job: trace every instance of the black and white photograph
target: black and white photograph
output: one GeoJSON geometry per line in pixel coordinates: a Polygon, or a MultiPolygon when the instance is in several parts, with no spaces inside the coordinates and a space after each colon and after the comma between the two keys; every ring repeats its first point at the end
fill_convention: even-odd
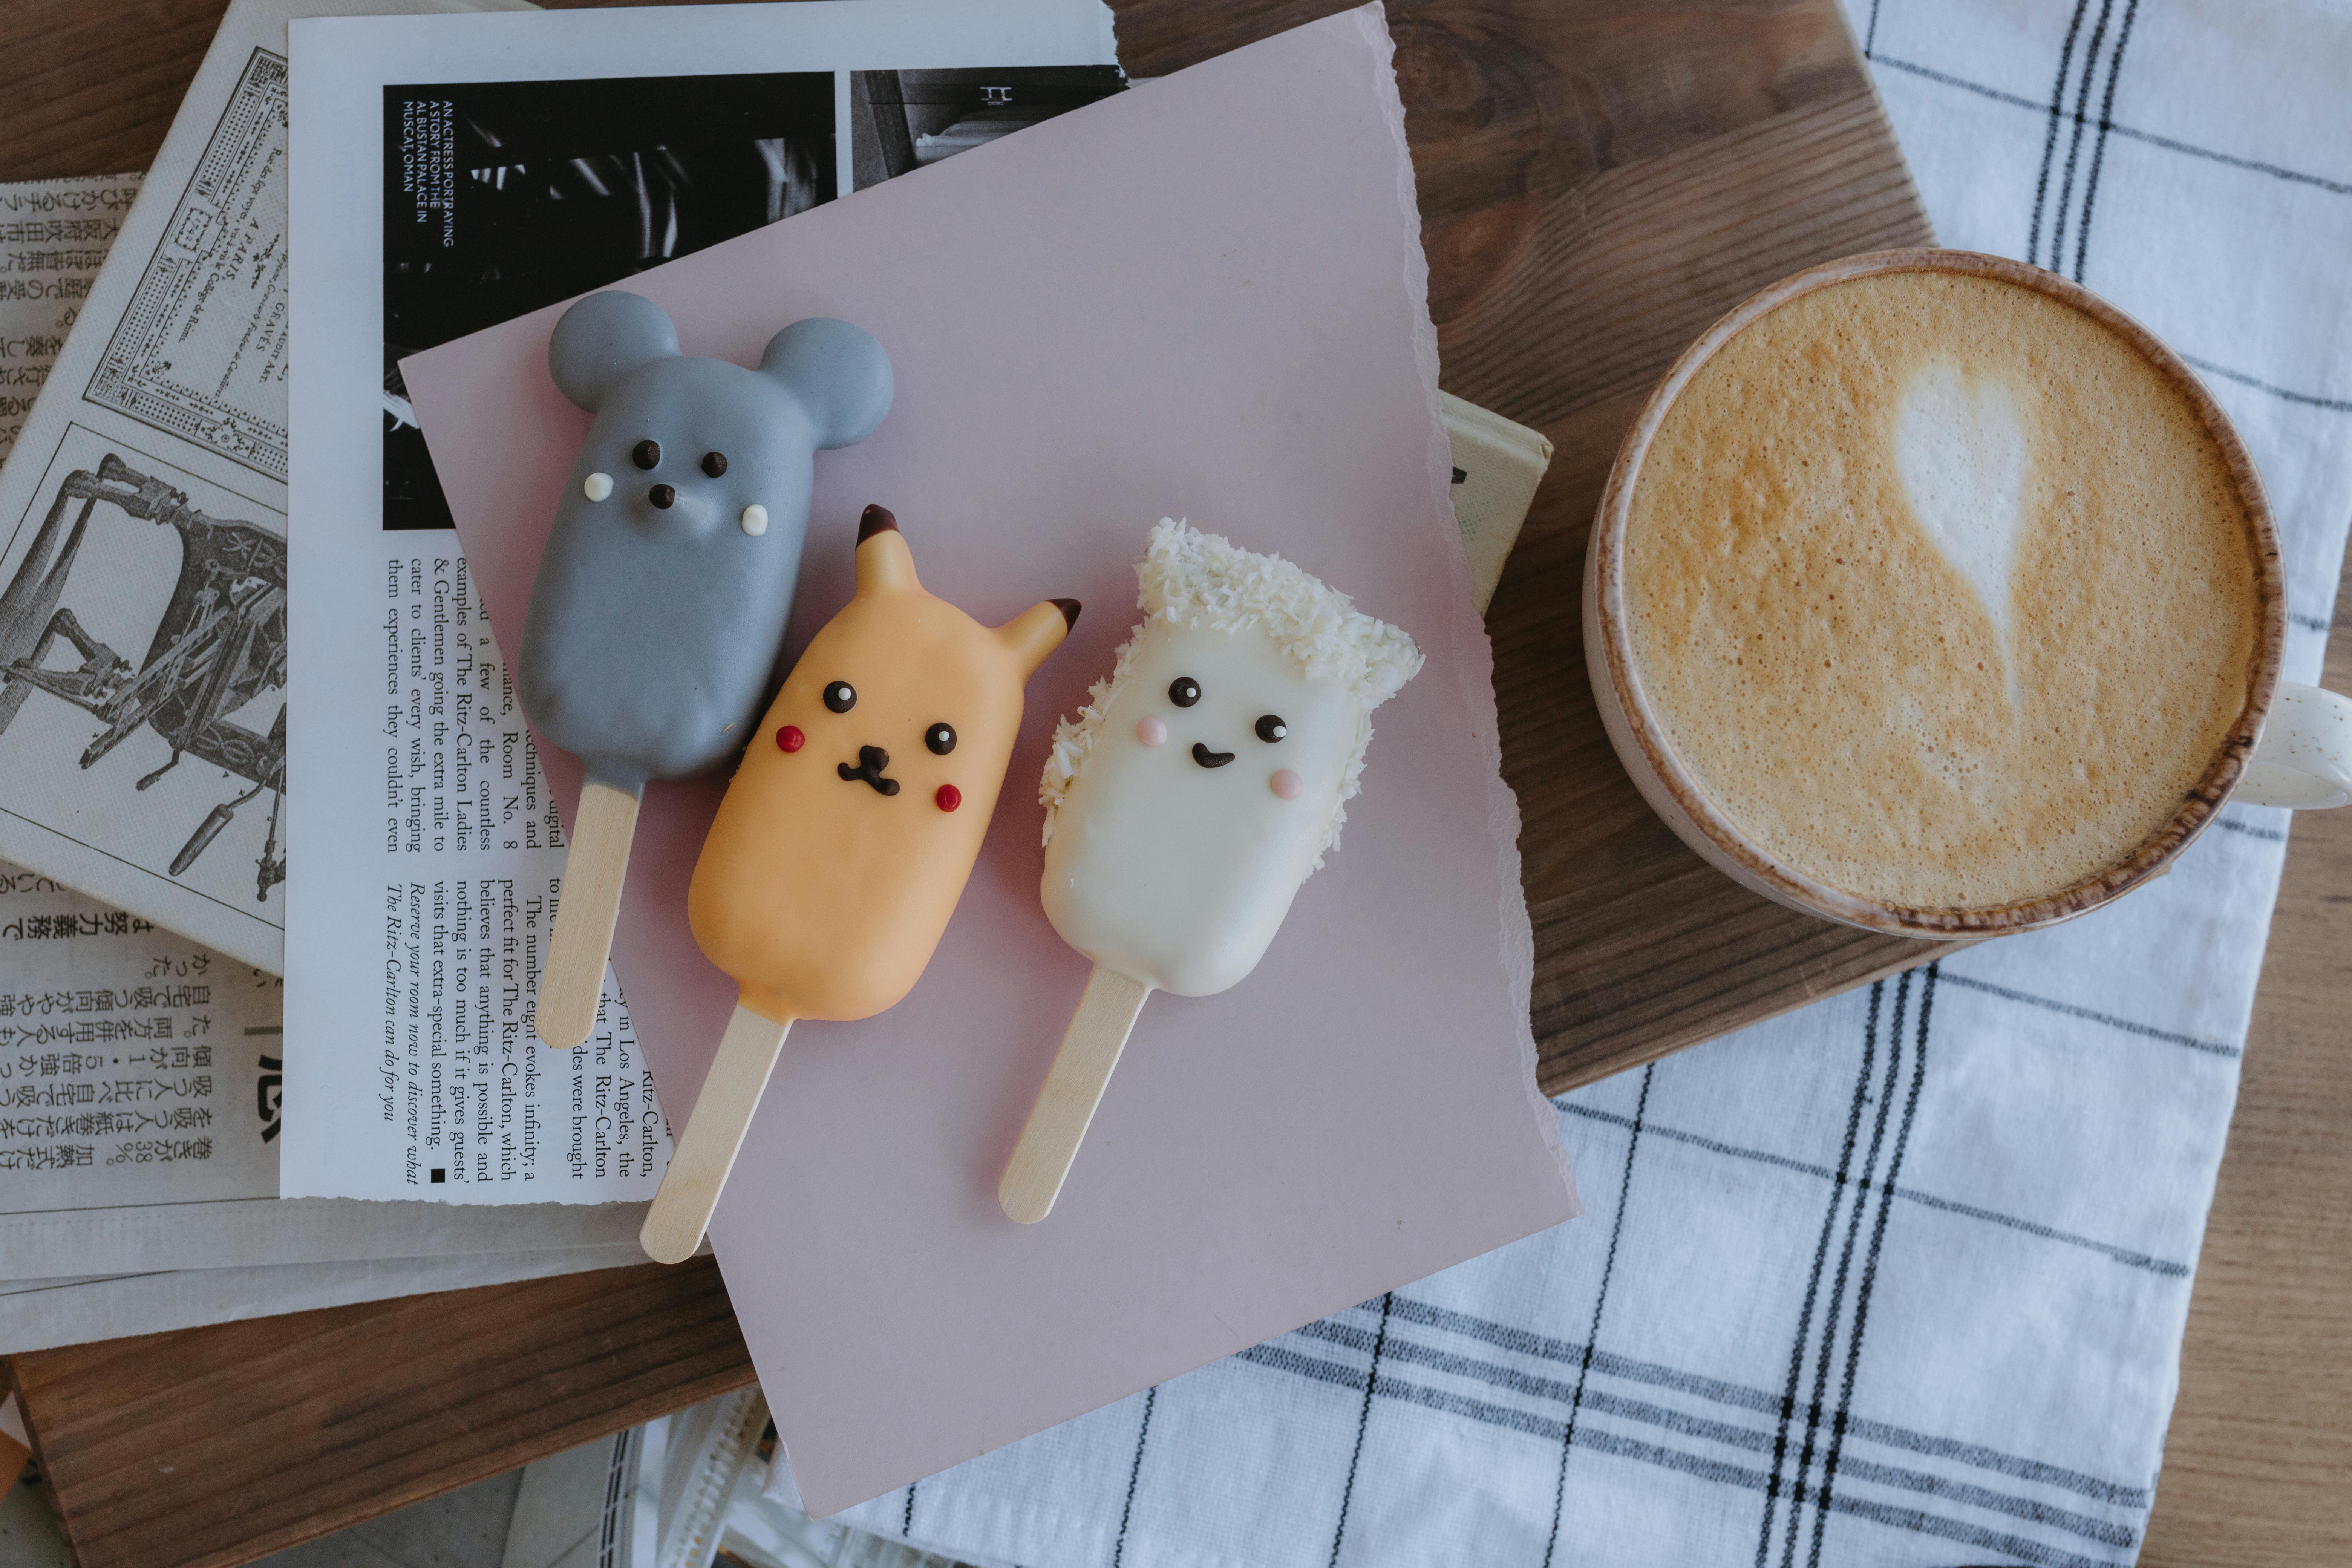
{"type": "Polygon", "coordinates": [[[851,75],[851,138],[854,189],[866,189],[1126,89],[1126,79],[1117,65],[1012,67],[856,71],[851,75]]]}
{"type": "Polygon", "coordinates": [[[837,192],[834,73],[814,71],[606,79],[399,86],[384,88],[384,476],[383,525],[387,531],[447,528],[448,513],[396,367],[402,357],[610,283],[832,200],[837,192]]]}
{"type": "Polygon", "coordinates": [[[287,561],[283,517],[256,500],[204,481],[152,454],[76,424],[50,458],[30,510],[15,521],[6,555],[16,563],[0,594],[0,790],[15,810],[39,810],[52,830],[69,833],[89,821],[112,825],[101,849],[274,926],[282,925],[286,771],[287,561]]]}

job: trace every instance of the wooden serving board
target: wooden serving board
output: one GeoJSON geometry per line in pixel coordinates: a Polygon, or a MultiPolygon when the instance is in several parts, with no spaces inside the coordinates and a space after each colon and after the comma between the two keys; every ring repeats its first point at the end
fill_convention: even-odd
{"type": "Polygon", "coordinates": [[[674,1268],[653,1264],[329,1309],[48,1351],[13,1358],[12,1378],[64,1531],[81,1568],[226,1568],[753,1382],[754,1373],[714,1261],[706,1257],[674,1268]]]}
{"type": "MultiPolygon", "coordinates": [[[[1837,0],[1762,0],[1667,6],[1632,0],[1530,0],[1516,5],[1391,0],[1389,10],[1419,191],[1445,389],[1545,433],[1558,451],[1489,612],[1506,774],[1519,797],[1524,885],[1537,942],[1532,1015],[1544,1089],[1556,1093],[1934,956],[1941,946],[1839,927],[1759,899],[1706,865],[1650,813],[1614,757],[1590,692],[1580,636],[1580,582],[1586,534],[1618,444],[1659,376],[1707,324],[1766,284],[1818,262],[1862,251],[1934,243],[1929,225],[1837,0]]],[[[1159,75],[1336,8],[1326,0],[1118,4],[1121,57],[1134,75],[1159,75]]]]}
{"type": "MultiPolygon", "coordinates": [[[[1548,435],[1558,452],[1490,612],[1506,772],[1521,802],[1524,882],[1538,948],[1532,1012],[1543,1087],[1555,1093],[1934,956],[1937,947],[1840,928],[1764,901],[1703,865],[1642,804],[1602,734],[1582,663],[1579,591],[1584,540],[1612,457],[1644,396],[1673,359],[1706,324],[1759,288],[1813,263],[1864,250],[1933,243],[1927,220],[1837,0],[1393,0],[1389,8],[1417,175],[1445,388],[1548,435]]],[[[216,0],[28,0],[0,22],[5,74],[21,89],[0,113],[0,179],[145,166],[218,16],[216,0]]],[[[1134,76],[1161,75],[1343,7],[1333,0],[1115,0],[1122,59],[1134,76]]]]}
{"type": "MultiPolygon", "coordinates": [[[[1548,434],[1559,451],[1491,611],[1506,773],[1520,797],[1525,885],[1538,942],[1533,1016],[1545,1088],[1556,1092],[1932,956],[1935,948],[1828,925],[1755,898],[1704,865],[1647,812],[1602,736],[1584,670],[1579,616],[1584,536],[1612,456],[1649,387],[1701,328],[1759,287],[1814,262],[1856,251],[1929,242],[1929,227],[1836,0],[1398,0],[1389,7],[1420,189],[1446,388],[1548,434]]],[[[751,1373],[708,1262],[666,1275],[577,1276],[18,1357],[14,1369],[54,1497],[83,1565],[232,1564],[748,1381],[751,1373]]],[[[11,0],[0,24],[0,180],[145,167],[212,33],[222,0],[11,0]]],[[[1116,0],[1122,58],[1137,77],[1158,76],[1342,7],[1336,0],[1116,0]]]]}
{"type": "MultiPolygon", "coordinates": [[[[1490,613],[1507,774],[1521,801],[1524,881],[1538,947],[1532,1012],[1545,1089],[1554,1093],[1934,956],[1938,948],[1839,928],[1768,903],[1706,867],[1647,812],[1601,733],[1583,668],[1579,598],[1583,541],[1612,458],[1642,400],[1675,355],[1710,321],[1761,286],[1816,262],[1864,250],[1932,243],[1931,229],[1837,0],[1392,0],[1389,9],[1419,187],[1446,389],[1546,433],[1558,453],[1490,613]]],[[[0,180],[145,166],[215,26],[221,0],[14,0],[0,25],[0,72],[20,89],[0,111],[0,180]]],[[[1339,0],[1114,0],[1122,60],[1136,77],[1159,76],[1343,7],[1339,0]]]]}

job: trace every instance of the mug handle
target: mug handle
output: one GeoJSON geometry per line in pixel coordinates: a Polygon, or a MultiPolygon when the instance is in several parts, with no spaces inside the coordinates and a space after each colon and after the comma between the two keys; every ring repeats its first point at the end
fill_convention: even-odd
{"type": "Polygon", "coordinates": [[[2260,741],[2235,793],[2235,798],[2253,805],[2294,808],[2332,808],[2352,804],[2352,698],[2313,686],[2282,680],[2279,686],[2260,741]]]}

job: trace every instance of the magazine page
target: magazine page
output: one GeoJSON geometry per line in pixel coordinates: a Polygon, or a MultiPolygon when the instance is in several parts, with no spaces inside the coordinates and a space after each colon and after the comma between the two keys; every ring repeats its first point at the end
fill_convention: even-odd
{"type": "Polygon", "coordinates": [[[898,0],[815,0],[804,4],[302,22],[294,30],[294,456],[295,565],[305,596],[291,607],[292,758],[305,794],[288,809],[309,868],[291,884],[287,1024],[292,1088],[310,1113],[287,1138],[285,1194],[499,1204],[650,1195],[668,1147],[647,1068],[617,1008],[628,958],[609,973],[599,1031],[579,1053],[545,1050],[533,1034],[533,997],[566,863],[564,831],[400,380],[402,358],[796,215],[1121,89],[1107,11],[1093,0],[944,5],[898,0]]]}

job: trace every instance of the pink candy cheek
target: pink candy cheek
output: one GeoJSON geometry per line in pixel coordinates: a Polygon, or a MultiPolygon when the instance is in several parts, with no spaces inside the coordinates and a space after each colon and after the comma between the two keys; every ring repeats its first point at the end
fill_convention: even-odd
{"type": "Polygon", "coordinates": [[[1284,769],[1274,773],[1269,781],[1270,789],[1282,801],[1296,801],[1303,794],[1303,780],[1296,771],[1284,769]]]}
{"type": "Polygon", "coordinates": [[[1146,716],[1139,721],[1135,731],[1137,739],[1144,745],[1155,747],[1164,744],[1168,737],[1167,728],[1163,721],[1155,716],[1146,716]]]}

